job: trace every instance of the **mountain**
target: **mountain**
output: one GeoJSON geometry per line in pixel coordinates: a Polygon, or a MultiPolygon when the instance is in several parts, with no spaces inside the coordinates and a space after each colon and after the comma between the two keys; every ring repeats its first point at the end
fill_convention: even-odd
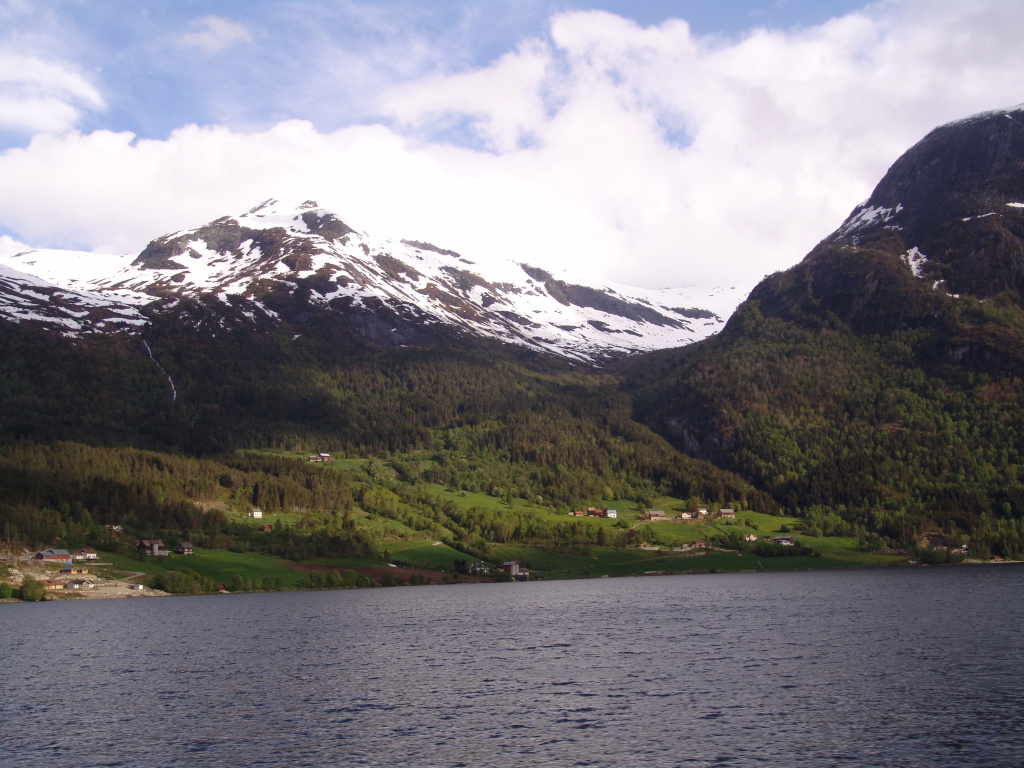
{"type": "Polygon", "coordinates": [[[623,363],[622,371],[635,398],[635,415],[688,453],[739,473],[786,508],[800,510],[817,529],[859,533],[862,539],[904,546],[930,530],[970,539],[980,553],[1018,555],[1024,551],[1024,476],[1020,471],[1024,437],[1024,107],[981,114],[937,128],[895,162],[868,199],[798,265],[759,283],[718,336],[680,351],[657,352],[623,363]]]}
{"type": "Polygon", "coordinates": [[[585,363],[599,363],[637,352],[688,344],[717,332],[739,297],[735,289],[704,294],[681,290],[650,290],[590,281],[567,282],[544,269],[523,263],[477,263],[454,252],[421,242],[387,240],[359,232],[311,201],[292,206],[272,199],[239,216],[221,218],[200,227],[156,238],[135,258],[60,251],[29,251],[7,259],[9,266],[38,277],[31,290],[11,281],[0,282],[0,316],[17,321],[36,319],[72,335],[112,329],[111,317],[151,318],[172,309],[181,298],[202,302],[239,322],[285,321],[299,334],[310,332],[309,319],[323,309],[344,317],[354,332],[381,346],[424,345],[462,338],[491,338],[585,363]],[[84,299],[87,295],[94,308],[103,307],[107,315],[94,319],[75,314],[84,299]],[[45,280],[51,282],[46,302],[29,301],[45,280]],[[33,306],[31,315],[17,309],[27,301],[33,306]]]}

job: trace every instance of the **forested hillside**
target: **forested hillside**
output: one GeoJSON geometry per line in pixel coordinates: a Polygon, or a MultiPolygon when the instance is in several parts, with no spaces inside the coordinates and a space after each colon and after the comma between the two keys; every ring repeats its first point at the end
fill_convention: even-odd
{"type": "Polygon", "coordinates": [[[937,129],[896,163],[868,201],[858,207],[842,227],[791,270],[768,277],[736,312],[720,336],[682,350],[656,353],[623,365],[639,418],[688,453],[737,472],[786,507],[800,511],[812,525],[829,531],[860,527],[896,544],[908,544],[921,534],[938,531],[971,542],[972,552],[1019,558],[1024,552],[1024,416],[1024,317],[1021,288],[1024,271],[1024,128],[1019,112],[984,115],[937,129]]]}
{"type": "Polygon", "coordinates": [[[220,546],[246,546],[294,556],[381,552],[383,545],[357,534],[352,511],[384,516],[422,533],[480,553],[491,542],[591,543],[599,530],[576,522],[557,526],[541,516],[510,512],[497,518],[491,508],[466,513],[423,489],[429,484],[498,498],[527,500],[536,510],[564,513],[592,498],[622,499],[641,506],[662,495],[774,513],[778,505],[733,474],[687,456],[631,418],[631,402],[612,375],[501,344],[483,342],[456,347],[379,349],[347,333],[343,323],[327,315],[311,319],[300,336],[288,324],[266,334],[233,328],[207,306],[182,305],[191,322],[160,321],[142,345],[128,338],[102,337],[72,342],[9,326],[2,328],[3,445],[0,449],[0,482],[6,491],[0,513],[4,539],[39,545],[57,540],[94,542],[105,525],[121,525],[143,537],[191,538],[220,546]],[[296,459],[261,455],[267,449],[332,454],[373,460],[354,474],[330,472],[296,459]],[[253,538],[252,527],[236,523],[250,506],[299,515],[290,532],[253,538]]]}

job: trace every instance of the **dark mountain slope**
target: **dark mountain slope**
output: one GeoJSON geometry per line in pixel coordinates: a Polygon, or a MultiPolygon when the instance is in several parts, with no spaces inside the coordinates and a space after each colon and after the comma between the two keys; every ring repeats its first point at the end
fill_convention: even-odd
{"type": "Polygon", "coordinates": [[[156,313],[143,335],[97,335],[73,341],[39,328],[0,322],[0,434],[3,442],[52,443],[66,439],[98,445],[136,446],[195,456],[225,456],[237,449],[273,447],[364,456],[415,451],[441,464],[436,480],[469,489],[515,488],[515,495],[553,505],[569,505],[613,491],[618,499],[653,498],[664,492],[771,512],[775,503],[732,474],[678,452],[650,430],[632,420],[631,405],[614,377],[518,346],[482,339],[418,348],[376,347],[345,318],[324,308],[304,319],[301,335],[288,321],[267,319],[265,329],[237,319],[222,301],[180,300],[156,313]]]}
{"type": "Polygon", "coordinates": [[[870,198],[796,267],[762,281],[717,337],[682,350],[650,354],[623,364],[640,418],[691,454],[741,473],[785,506],[803,510],[815,525],[862,526],[904,545],[924,531],[945,530],[970,534],[978,546],[1021,552],[1024,489],[1020,472],[1024,448],[1024,314],[1020,303],[1024,261],[1024,113],[1019,110],[982,115],[936,129],[895,163],[870,198]]]}

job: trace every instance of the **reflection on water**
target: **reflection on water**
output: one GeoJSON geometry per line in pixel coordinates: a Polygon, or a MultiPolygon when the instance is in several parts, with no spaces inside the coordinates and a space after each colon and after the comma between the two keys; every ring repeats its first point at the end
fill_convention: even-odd
{"type": "Polygon", "coordinates": [[[716,766],[1014,766],[1024,764],[1024,699],[1019,682],[1024,569],[1013,565],[957,568],[717,575],[295,593],[0,605],[0,765],[181,766],[716,766]]]}

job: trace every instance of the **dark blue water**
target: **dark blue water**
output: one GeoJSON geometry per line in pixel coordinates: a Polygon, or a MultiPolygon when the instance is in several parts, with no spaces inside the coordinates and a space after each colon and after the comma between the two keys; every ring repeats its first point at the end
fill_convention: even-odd
{"type": "Polygon", "coordinates": [[[948,568],[664,577],[585,581],[0,605],[0,765],[5,766],[520,766],[1019,766],[1024,764],[1024,686],[1022,680],[1024,569],[1015,565],[948,568]]]}

